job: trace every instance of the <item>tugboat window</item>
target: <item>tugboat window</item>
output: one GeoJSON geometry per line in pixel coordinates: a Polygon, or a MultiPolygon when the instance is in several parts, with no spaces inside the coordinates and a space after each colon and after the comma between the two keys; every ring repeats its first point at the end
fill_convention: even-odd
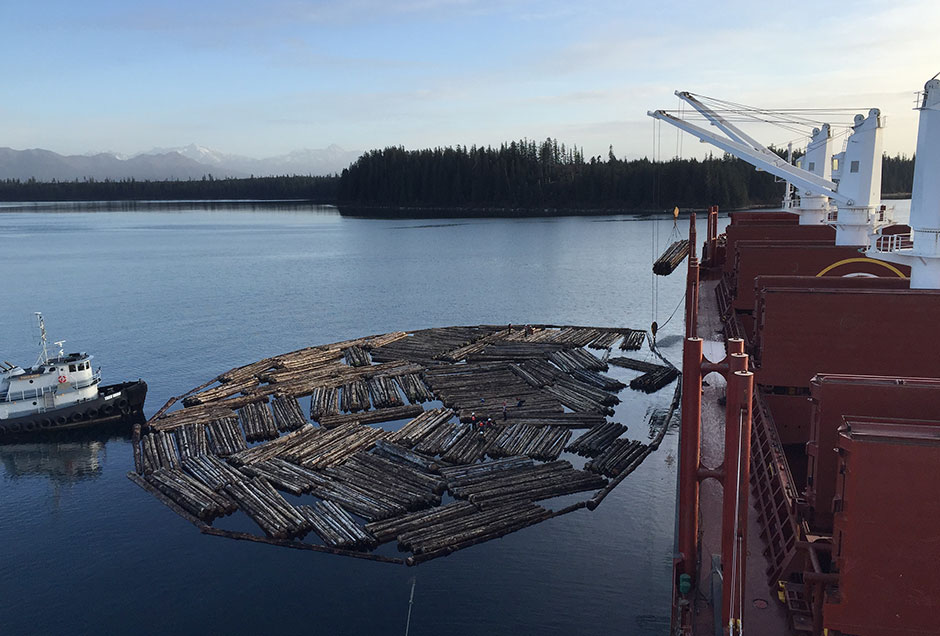
{"type": "Polygon", "coordinates": [[[72,372],[76,372],[76,365],[72,364],[70,365],[69,366],[69,371],[72,372]]]}

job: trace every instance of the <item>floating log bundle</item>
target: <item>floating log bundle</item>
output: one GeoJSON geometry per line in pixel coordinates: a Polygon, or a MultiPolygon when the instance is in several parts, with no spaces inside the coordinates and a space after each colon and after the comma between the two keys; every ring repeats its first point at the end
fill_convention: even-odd
{"type": "Polygon", "coordinates": [[[238,417],[245,434],[246,441],[252,442],[273,439],[278,436],[278,429],[273,417],[266,404],[259,402],[254,402],[246,405],[238,410],[238,417]]]}
{"type": "Polygon", "coordinates": [[[658,370],[646,373],[630,381],[630,388],[648,393],[652,393],[657,391],[669,384],[679,376],[679,372],[676,368],[663,366],[658,370]]]}
{"type": "MultiPolygon", "coordinates": [[[[521,328],[482,325],[385,334],[297,350],[233,369],[171,401],[135,435],[136,483],[208,534],[414,565],[507,534],[554,516],[593,506],[658,445],[619,439],[627,427],[607,421],[625,384],[605,373],[610,348],[639,349],[646,331],[621,328],[534,325],[521,328]],[[238,510],[244,512],[261,530],[254,534],[215,528],[212,520],[238,510]],[[593,497],[553,512],[535,502],[593,490],[593,497]],[[376,545],[394,540],[413,555],[405,559],[366,553],[376,545]],[[566,450],[592,458],[581,471],[559,457],[566,450]],[[281,493],[316,498],[308,504],[294,505],[281,493]],[[590,429],[571,443],[572,428],[590,429]],[[310,398],[308,421],[299,400],[310,398]],[[422,404],[431,401],[444,405],[424,411],[422,404]],[[601,360],[586,348],[608,351],[601,360]],[[443,502],[445,491],[458,501],[443,502]],[[185,408],[171,410],[178,399],[185,408]]],[[[633,361],[625,365],[648,373],[650,387],[672,368],[633,361]]]]}
{"type": "Polygon", "coordinates": [[[295,430],[308,423],[296,398],[289,396],[281,396],[275,397],[271,404],[271,408],[276,426],[277,430],[281,432],[287,432],[295,430]]]}
{"type": "Polygon", "coordinates": [[[684,239],[673,242],[653,264],[653,273],[659,275],[668,275],[672,273],[686,257],[689,253],[690,245],[688,240],[684,239]]]}

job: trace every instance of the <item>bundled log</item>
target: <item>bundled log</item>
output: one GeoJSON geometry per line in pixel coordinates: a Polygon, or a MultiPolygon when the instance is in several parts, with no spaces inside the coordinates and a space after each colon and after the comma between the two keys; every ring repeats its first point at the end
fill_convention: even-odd
{"type": "Polygon", "coordinates": [[[469,355],[467,359],[473,362],[483,362],[511,360],[516,361],[531,359],[545,359],[551,354],[564,350],[563,344],[549,343],[523,342],[504,341],[489,344],[480,351],[469,355]]]}
{"type": "Polygon", "coordinates": [[[235,507],[232,501],[224,495],[215,492],[207,485],[195,479],[176,469],[159,469],[146,476],[145,480],[189,513],[202,520],[207,521],[233,512],[235,507]]]}
{"type": "Polygon", "coordinates": [[[603,361],[584,349],[578,348],[555,352],[549,356],[550,361],[567,373],[577,370],[606,371],[609,366],[603,361]]]}
{"type": "Polygon", "coordinates": [[[174,430],[177,445],[181,458],[204,455],[208,452],[208,440],[206,432],[206,425],[203,423],[194,423],[177,428],[174,430]]]}
{"type": "Polygon", "coordinates": [[[434,399],[434,395],[424,381],[420,374],[415,373],[411,374],[398,375],[395,379],[408,399],[410,403],[414,404],[421,403],[434,399]]]}
{"type": "Polygon", "coordinates": [[[626,387],[627,385],[616,379],[601,373],[597,372],[579,369],[572,372],[571,377],[575,380],[605,391],[618,391],[626,387]]]}
{"type": "Polygon", "coordinates": [[[377,542],[374,537],[355,521],[350,514],[340,506],[332,502],[322,501],[310,506],[301,506],[297,509],[306,518],[314,532],[327,544],[334,547],[353,548],[370,548],[375,546],[377,542]]]}
{"type": "Polygon", "coordinates": [[[247,449],[246,441],[239,428],[237,418],[232,417],[213,420],[208,424],[209,440],[209,448],[212,453],[219,456],[225,457],[241,451],[247,449]]]}
{"type": "Polygon", "coordinates": [[[310,424],[306,424],[299,429],[268,442],[260,444],[234,454],[228,460],[238,465],[247,465],[270,459],[296,449],[310,443],[318,437],[325,433],[324,429],[318,428],[310,424]]]}
{"type": "Polygon", "coordinates": [[[455,501],[446,505],[431,509],[415,512],[385,520],[377,521],[366,524],[365,529],[373,535],[379,544],[387,542],[407,532],[412,532],[469,516],[478,512],[477,506],[465,501],[455,501]]]}
{"type": "Polygon", "coordinates": [[[264,402],[255,402],[246,405],[238,410],[239,421],[245,433],[245,438],[250,442],[272,439],[278,437],[278,430],[271,412],[264,402]]]}
{"type": "Polygon", "coordinates": [[[608,363],[625,368],[646,373],[657,371],[665,367],[663,365],[637,360],[622,356],[608,358],[608,363]]]}
{"type": "Polygon", "coordinates": [[[171,434],[163,431],[153,431],[141,437],[141,461],[145,474],[162,469],[180,469],[180,458],[174,438],[171,434]]]}
{"type": "Polygon", "coordinates": [[[225,485],[225,491],[238,505],[269,537],[281,539],[302,536],[309,531],[311,524],[306,517],[283,498],[264,478],[256,477],[252,479],[225,485]]]}
{"type": "Polygon", "coordinates": [[[277,489],[297,495],[313,491],[318,486],[323,484],[317,473],[279,458],[269,459],[246,465],[241,469],[245,474],[255,477],[263,477],[277,489]]]}
{"type": "Polygon", "coordinates": [[[334,387],[316,387],[312,390],[311,397],[311,407],[310,416],[312,420],[319,422],[321,417],[335,415],[338,413],[337,399],[337,389],[334,387]]]}
{"type": "Polygon", "coordinates": [[[571,326],[569,327],[564,327],[552,332],[546,341],[561,344],[567,348],[576,347],[584,347],[596,338],[601,333],[598,329],[591,327],[579,327],[571,326]]]}
{"type": "Polygon", "coordinates": [[[607,449],[611,443],[626,431],[627,427],[619,423],[613,422],[604,422],[606,423],[596,425],[573,441],[567,448],[568,451],[587,457],[595,457],[607,449]]]}
{"type": "Polygon", "coordinates": [[[575,470],[569,462],[561,460],[537,466],[524,467],[506,471],[489,479],[470,478],[448,480],[448,490],[456,497],[464,498],[483,508],[503,505],[509,501],[520,500],[535,501],[600,488],[607,484],[605,479],[584,471],[575,470]]]}
{"type": "Polygon", "coordinates": [[[346,364],[356,367],[367,366],[371,365],[371,361],[368,352],[360,346],[355,345],[342,350],[343,356],[346,364]]]}
{"type": "Polygon", "coordinates": [[[375,446],[371,452],[375,455],[379,456],[429,474],[436,474],[442,465],[441,461],[429,456],[409,450],[399,444],[380,439],[376,441],[375,446]]]}
{"type": "Polygon", "coordinates": [[[360,380],[343,385],[341,394],[340,409],[344,412],[356,412],[370,409],[370,405],[368,388],[365,382],[360,380]]]}
{"type": "Polygon", "coordinates": [[[349,423],[327,431],[310,441],[301,445],[295,446],[281,453],[282,458],[310,469],[317,470],[341,463],[357,452],[371,448],[377,440],[386,438],[388,433],[382,430],[354,423],[349,423]]]}
{"type": "Polygon", "coordinates": [[[414,446],[438,427],[448,421],[453,415],[453,410],[445,408],[438,408],[424,411],[401,428],[390,435],[389,440],[410,448],[414,446]]]}
{"type": "Polygon", "coordinates": [[[502,457],[522,455],[545,461],[553,461],[557,459],[571,435],[571,431],[567,428],[547,426],[536,427],[519,424],[514,424],[503,429],[492,447],[488,449],[488,454],[492,457],[502,457]]]}
{"type": "Polygon", "coordinates": [[[478,425],[470,425],[465,427],[462,433],[448,449],[442,453],[442,459],[448,462],[459,464],[470,464],[486,456],[495,444],[501,429],[495,428],[482,428],[478,425]]]}
{"type": "Polygon", "coordinates": [[[371,455],[363,454],[352,457],[341,465],[334,466],[325,470],[324,474],[334,480],[368,495],[380,501],[394,504],[410,511],[419,510],[440,504],[445,484],[442,478],[434,478],[371,455]]]}
{"type": "Polygon", "coordinates": [[[218,491],[228,484],[245,479],[245,475],[235,468],[213,455],[197,455],[183,458],[182,463],[182,468],[184,472],[200,482],[208,486],[214,491],[218,491]]]}
{"type": "Polygon", "coordinates": [[[559,383],[545,387],[543,390],[557,399],[563,404],[575,412],[599,413],[600,414],[613,415],[614,411],[612,407],[603,404],[592,397],[564,384],[559,383]]]}
{"type": "Polygon", "coordinates": [[[585,469],[612,477],[616,477],[622,473],[631,471],[636,468],[651,451],[651,447],[642,444],[637,440],[617,439],[603,452],[585,465],[585,469]]]}
{"type": "Polygon", "coordinates": [[[658,370],[644,374],[634,379],[630,383],[630,388],[648,393],[652,393],[657,391],[669,384],[679,376],[679,372],[676,368],[663,366],[658,370]]]}
{"type": "Polygon", "coordinates": [[[277,429],[282,432],[294,431],[308,423],[296,398],[288,396],[281,396],[275,397],[271,404],[271,408],[277,429]]]}
{"type": "Polygon", "coordinates": [[[549,414],[534,418],[528,417],[515,418],[512,414],[512,410],[510,408],[510,421],[514,423],[525,424],[531,426],[561,426],[573,429],[590,428],[607,420],[603,414],[587,413],[567,413],[549,414]]]}
{"type": "Polygon", "coordinates": [[[321,417],[320,424],[326,428],[332,428],[353,422],[364,424],[373,424],[412,418],[423,412],[424,408],[420,405],[405,405],[396,407],[382,408],[365,412],[321,417]]]}
{"type": "Polygon", "coordinates": [[[598,337],[591,341],[587,346],[593,349],[610,349],[623,337],[623,333],[616,331],[606,331],[601,333],[598,337]]]}
{"type": "Polygon", "coordinates": [[[373,362],[382,362],[396,360],[405,360],[428,364],[436,364],[439,359],[449,352],[459,347],[469,344],[498,330],[497,328],[482,326],[478,327],[452,327],[421,330],[412,333],[407,337],[386,345],[374,348],[371,353],[373,362]]]}
{"type": "Polygon", "coordinates": [[[489,478],[504,472],[526,467],[531,467],[535,465],[532,459],[524,456],[516,456],[497,460],[487,461],[467,466],[461,466],[441,467],[439,471],[447,480],[448,484],[489,478]]]}
{"type": "Polygon", "coordinates": [[[443,519],[438,519],[436,523],[403,532],[398,535],[399,549],[412,551],[415,555],[428,554],[442,554],[497,538],[514,531],[544,520],[551,516],[551,512],[529,501],[521,501],[488,510],[478,511],[468,515],[443,519]]]}
{"type": "Polygon", "coordinates": [[[431,431],[431,432],[423,437],[414,447],[415,451],[423,454],[432,456],[437,455],[442,455],[448,451],[457,441],[462,436],[468,431],[472,429],[472,425],[443,421],[431,431]]]}
{"type": "Polygon", "coordinates": [[[625,351],[638,350],[643,346],[646,338],[646,332],[642,330],[627,330],[624,334],[624,339],[620,346],[620,349],[625,351]]]}
{"type": "Polygon", "coordinates": [[[686,257],[689,253],[690,245],[688,240],[682,239],[672,243],[655,262],[653,265],[653,273],[664,276],[672,273],[686,257]]]}
{"type": "Polygon", "coordinates": [[[403,405],[403,401],[399,393],[395,382],[393,378],[385,377],[374,377],[367,380],[368,389],[374,408],[378,409],[399,406],[403,405]]]}

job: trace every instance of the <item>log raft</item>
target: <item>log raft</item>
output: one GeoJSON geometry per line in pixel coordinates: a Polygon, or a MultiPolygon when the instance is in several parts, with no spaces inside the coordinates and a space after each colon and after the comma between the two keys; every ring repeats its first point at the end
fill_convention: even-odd
{"type": "MultiPolygon", "coordinates": [[[[663,433],[650,445],[621,438],[627,427],[608,420],[626,384],[608,374],[608,363],[643,371],[649,385],[659,387],[670,367],[609,357],[611,349],[638,350],[645,342],[646,331],[626,328],[546,325],[508,326],[482,325],[384,334],[289,352],[230,370],[174,399],[135,432],[135,469],[128,477],[206,534],[412,565],[509,534],[562,514],[593,507],[657,447],[663,433]],[[214,527],[214,520],[241,510],[260,529],[256,535],[214,527]],[[370,552],[391,540],[411,555],[403,559],[370,552]],[[545,502],[581,492],[594,495],[552,511],[545,502]],[[577,470],[561,455],[566,452],[590,457],[584,470],[577,470]],[[589,429],[572,442],[572,429],[589,429]],[[602,358],[588,350],[605,351],[602,358]]],[[[663,431],[668,420],[662,411],[655,423],[663,431]]]]}

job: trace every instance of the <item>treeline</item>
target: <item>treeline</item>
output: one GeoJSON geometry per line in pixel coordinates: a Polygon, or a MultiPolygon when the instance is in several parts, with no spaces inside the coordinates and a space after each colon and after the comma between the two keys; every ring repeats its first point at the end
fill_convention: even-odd
{"type": "Polygon", "coordinates": [[[252,199],[265,200],[277,200],[300,199],[327,203],[335,201],[339,176],[284,176],[216,179],[208,175],[201,179],[152,181],[131,179],[111,180],[86,180],[40,182],[33,179],[22,181],[18,179],[0,180],[0,201],[51,201],[188,200],[252,199]]]}
{"type": "MultiPolygon", "coordinates": [[[[606,160],[595,156],[586,161],[580,151],[560,145],[554,138],[538,143],[526,139],[494,147],[450,147],[409,151],[397,146],[366,153],[342,173],[337,198],[345,204],[382,207],[457,207],[590,210],[605,209],[651,210],[674,206],[697,207],[714,204],[729,208],[779,204],[784,185],[768,173],[756,171],[750,164],[729,156],[651,162],[647,159],[624,161],[617,158],[611,148],[606,160]]],[[[911,192],[913,159],[884,157],[884,193],[911,192]]]]}

